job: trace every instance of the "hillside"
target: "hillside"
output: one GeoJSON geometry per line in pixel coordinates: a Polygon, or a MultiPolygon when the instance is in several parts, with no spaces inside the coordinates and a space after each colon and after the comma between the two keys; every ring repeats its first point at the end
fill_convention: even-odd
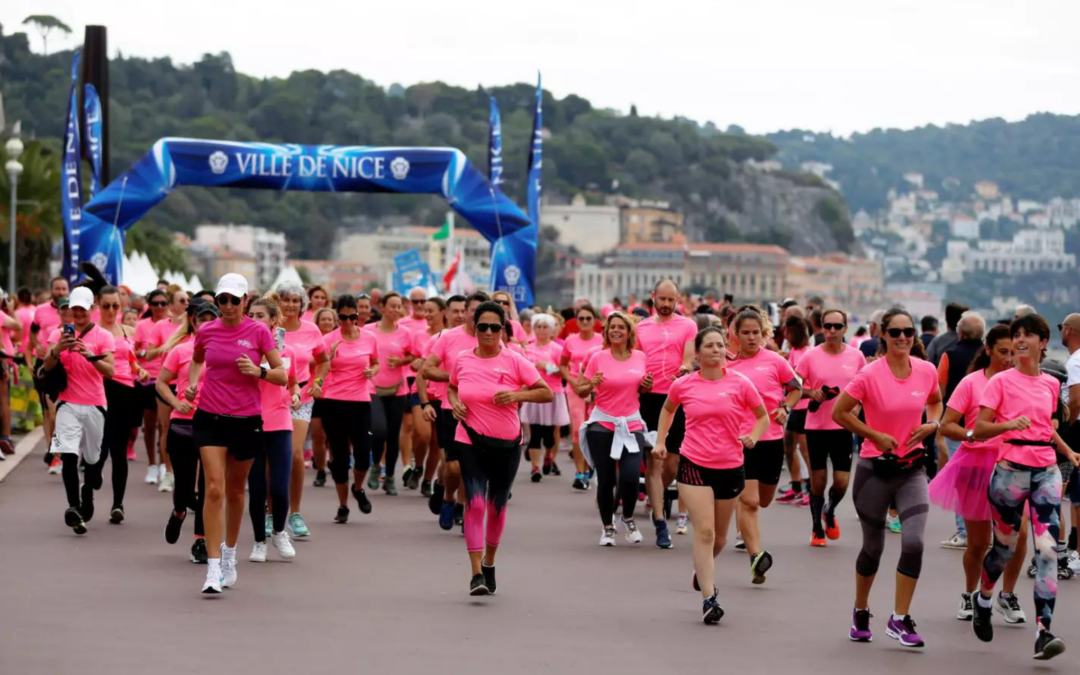
{"type": "MultiPolygon", "coordinates": [[[[283,79],[258,79],[235,72],[229,54],[207,55],[193,65],[178,65],[167,59],[116,58],[111,62],[112,170],[116,176],[162,136],[183,136],[246,141],[459,147],[479,167],[486,167],[488,94],[495,94],[503,110],[506,192],[522,204],[534,86],[526,84],[472,90],[435,83],[384,87],[347,71],[298,71],[283,79]]],[[[631,197],[667,200],[685,213],[690,237],[716,241],[754,241],[792,245],[797,253],[819,253],[844,248],[851,239],[846,207],[839,195],[805,176],[769,177],[752,174],[743,162],[766,159],[777,151],[769,141],[740,134],[725,134],[686,120],[666,120],[594,109],[588,100],[572,94],[558,100],[545,91],[544,187],[547,198],[561,202],[584,190],[594,199],[617,193],[631,197]]],[[[336,195],[185,188],[175,193],[146,219],[160,227],[189,233],[198,222],[249,222],[286,232],[294,257],[326,257],[338,226],[368,227],[379,216],[401,214],[428,225],[441,223],[446,206],[437,198],[370,195],[336,195]]],[[[8,121],[22,119],[24,132],[54,139],[62,133],[71,51],[42,56],[30,52],[25,33],[4,36],[0,28],[0,79],[8,121]]]]}
{"type": "Polygon", "coordinates": [[[1009,123],[999,119],[990,119],[965,125],[927,126],[907,131],[879,129],[845,138],[799,130],[771,134],[766,137],[779,148],[778,158],[789,168],[798,168],[802,162],[813,161],[831,164],[833,168],[828,177],[839,182],[843,193],[852,210],[876,211],[885,206],[888,189],[903,187],[902,174],[913,171],[924,174],[926,187],[945,193],[951,189],[960,195],[969,194],[975,182],[985,178],[997,182],[1003,191],[1013,197],[1045,201],[1056,196],[1080,198],[1080,164],[1075,160],[1080,154],[1080,116],[1044,114],[1033,114],[1021,122],[1009,123]],[[961,183],[948,188],[941,184],[945,178],[957,178],[961,183]]]}

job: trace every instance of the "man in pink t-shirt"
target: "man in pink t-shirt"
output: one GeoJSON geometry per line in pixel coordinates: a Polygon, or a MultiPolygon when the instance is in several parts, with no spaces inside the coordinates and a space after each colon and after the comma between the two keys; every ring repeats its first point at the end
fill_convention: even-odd
{"type": "Polygon", "coordinates": [[[74,289],[70,298],[74,326],[55,330],[49,340],[52,345],[45,358],[45,371],[52,372],[61,366],[66,376],[66,386],[58,395],[55,429],[49,451],[62,457],[63,477],[69,507],[65,514],[65,523],[77,534],[86,534],[86,523],[94,516],[93,490],[101,488],[100,467],[96,467],[100,456],[105,424],[106,398],[103,379],[114,375],[114,338],[110,333],[93,324],[90,319],[95,297],[87,287],[74,289]],[[86,481],[80,493],[78,463],[81,456],[88,466],[86,481]]]}

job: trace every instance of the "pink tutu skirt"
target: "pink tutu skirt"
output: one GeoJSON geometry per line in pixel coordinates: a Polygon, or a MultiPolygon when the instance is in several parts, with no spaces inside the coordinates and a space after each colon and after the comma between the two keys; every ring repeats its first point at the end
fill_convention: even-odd
{"type": "Polygon", "coordinates": [[[929,485],[929,499],[931,503],[944,509],[953,512],[967,520],[984,521],[991,521],[991,509],[988,497],[989,484],[996,464],[997,455],[996,451],[968,451],[965,446],[961,446],[943,469],[939,471],[929,485]]]}

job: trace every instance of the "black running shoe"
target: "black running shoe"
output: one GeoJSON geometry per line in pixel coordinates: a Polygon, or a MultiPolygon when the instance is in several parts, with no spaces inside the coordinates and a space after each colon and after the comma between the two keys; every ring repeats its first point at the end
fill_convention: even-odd
{"type": "Polygon", "coordinates": [[[326,472],[323,470],[318,470],[315,478],[313,482],[313,487],[321,487],[325,486],[326,482],[326,472]]]}
{"type": "MultiPolygon", "coordinates": [[[[542,479],[541,471],[534,467],[531,470],[530,478],[533,483],[539,483],[542,479]]],[[[548,473],[546,470],[542,473],[548,473]]],[[[545,465],[545,469],[547,468],[545,465]]]]}
{"type": "Polygon", "coordinates": [[[118,524],[122,523],[125,517],[124,509],[123,505],[113,507],[110,513],[110,524],[118,524]]]}
{"type": "Polygon", "coordinates": [[[340,524],[344,524],[348,522],[349,512],[350,512],[347,506],[339,506],[337,513],[334,519],[334,522],[340,524]]]}
{"type": "Polygon", "coordinates": [[[405,467],[401,475],[402,485],[406,489],[408,489],[409,480],[414,475],[415,469],[410,465],[405,467]]]}
{"type": "Polygon", "coordinates": [[[495,573],[495,566],[487,566],[482,560],[481,568],[485,583],[491,595],[495,595],[497,587],[495,573]]]}
{"type": "Polygon", "coordinates": [[[72,507],[67,509],[65,513],[65,524],[73,529],[76,535],[84,535],[87,531],[84,521],[78,510],[72,507]]]}
{"type": "Polygon", "coordinates": [[[207,564],[208,556],[206,542],[204,538],[197,538],[194,542],[191,548],[191,562],[195,564],[207,564]]]}
{"type": "Polygon", "coordinates": [[[707,625],[716,625],[724,615],[724,611],[718,603],[715,593],[713,596],[703,601],[702,618],[703,623],[707,625]]]}
{"type": "Polygon", "coordinates": [[[420,492],[422,497],[429,498],[432,496],[432,485],[431,481],[423,480],[420,485],[420,492]]]}
{"type": "Polygon", "coordinates": [[[766,578],[766,574],[773,564],[773,559],[771,555],[768,551],[759,551],[751,560],[752,583],[756,585],[764,584],[766,578]]]}
{"type": "Polygon", "coordinates": [[[175,511],[170,512],[170,516],[165,529],[165,538],[168,544],[175,544],[178,540],[180,536],[183,522],[186,518],[187,511],[185,509],[182,516],[178,517],[175,511]]]}
{"type": "Polygon", "coordinates": [[[85,482],[81,488],[81,504],[79,510],[84,522],[90,522],[95,512],[94,497],[94,492],[92,486],[85,482]]]}
{"type": "Polygon", "coordinates": [[[485,576],[483,573],[473,575],[470,584],[470,596],[485,596],[490,594],[491,592],[486,583],[485,576]]]}
{"type": "Polygon", "coordinates": [[[352,493],[358,504],[360,511],[364,514],[370,514],[372,510],[372,505],[365,492],[363,489],[358,489],[353,485],[352,493]]]}
{"type": "Polygon", "coordinates": [[[561,476],[561,471],[557,465],[553,460],[550,464],[550,474],[554,476],[561,476]]]}
{"type": "Polygon", "coordinates": [[[586,490],[587,487],[583,478],[581,474],[577,474],[572,484],[572,488],[578,490],[586,490]]]}
{"type": "Polygon", "coordinates": [[[992,613],[992,607],[982,607],[980,600],[981,593],[976,592],[973,596],[973,610],[972,623],[974,632],[979,639],[984,642],[991,642],[993,638],[992,613]]]}
{"type": "Polygon", "coordinates": [[[403,483],[408,490],[416,490],[419,488],[422,478],[422,471],[415,467],[406,482],[403,478],[403,483]]]}
{"type": "Polygon", "coordinates": [[[428,503],[429,509],[433,515],[439,515],[444,501],[444,487],[440,482],[435,481],[432,486],[431,493],[428,499],[428,503]]]}
{"type": "Polygon", "coordinates": [[[1040,630],[1035,645],[1034,659],[1039,660],[1047,660],[1051,659],[1065,651],[1065,644],[1061,639],[1056,637],[1047,630],[1040,630]]]}
{"type": "Polygon", "coordinates": [[[465,510],[463,504],[456,504],[454,510],[454,514],[455,524],[459,526],[463,526],[464,522],[464,516],[465,510]]]}
{"type": "Polygon", "coordinates": [[[553,463],[549,461],[544,461],[542,468],[542,475],[550,475],[552,472],[552,467],[553,463]]]}

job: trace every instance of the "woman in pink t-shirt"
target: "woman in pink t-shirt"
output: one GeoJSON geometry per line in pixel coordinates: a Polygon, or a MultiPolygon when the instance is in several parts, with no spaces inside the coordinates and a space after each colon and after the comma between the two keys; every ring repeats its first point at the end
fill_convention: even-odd
{"type": "MultiPolygon", "coordinates": [[[[304,447],[310,425],[316,392],[321,394],[321,387],[329,370],[329,360],[319,327],[309,321],[301,319],[307,298],[302,285],[287,283],[278,286],[274,293],[275,301],[281,313],[280,326],[285,332],[284,342],[293,352],[296,375],[301,394],[300,406],[291,412],[292,424],[292,464],[289,490],[288,527],[293,537],[304,537],[309,535],[308,527],[301,513],[301,507],[305,475],[305,454],[304,447]]],[[[325,451],[321,454],[322,464],[316,463],[316,486],[325,485],[325,451]]]]}
{"type": "MultiPolygon", "coordinates": [[[[956,387],[948,401],[940,433],[961,445],[929,484],[929,502],[962,516],[967,532],[967,544],[963,558],[965,577],[965,591],[961,596],[958,618],[970,621],[974,612],[973,605],[984,558],[992,543],[991,510],[988,494],[991,476],[996,465],[1000,443],[997,439],[981,441],[975,439],[974,429],[983,392],[993,377],[1012,368],[1014,359],[1013,349],[1008,326],[997,325],[986,334],[985,346],[971,363],[968,374],[956,387]]],[[[1018,553],[1008,565],[1004,575],[1003,590],[997,601],[1011,612],[1022,612],[1014,594],[1016,583],[1025,561],[1027,528],[1019,528],[1018,553]]]]}
{"type": "Polygon", "coordinates": [[[283,387],[288,384],[288,374],[267,326],[245,316],[249,284],[242,275],[231,273],[223,276],[216,285],[215,296],[222,317],[202,327],[196,334],[185,397],[190,402],[199,396],[199,407],[193,419],[195,442],[200,451],[207,490],[203,506],[208,548],[208,569],[203,593],[217,593],[236,584],[236,547],[243,518],[246,482],[254,457],[259,454],[262,444],[262,406],[259,381],[264,380],[283,387]],[[269,367],[259,366],[264,359],[269,367]],[[205,370],[205,377],[201,384],[199,380],[205,370]],[[227,518],[224,510],[228,500],[227,518]]]}
{"type": "Polygon", "coordinates": [[[654,455],[662,460],[667,454],[665,441],[677,408],[683,407],[686,419],[686,432],[680,451],[677,479],[680,502],[688,508],[694,531],[693,560],[695,571],[692,587],[703,595],[702,621],[707,624],[716,624],[724,614],[718,602],[715,584],[715,559],[723,549],[738,498],[745,486],[745,461],[769,428],[769,419],[762,397],[749,379],[726,366],[726,348],[723,330],[717,327],[707,327],[696,335],[694,347],[701,370],[674,381],[662,410],[654,455]],[[750,427],[744,427],[748,415],[755,420],[750,427]]]}
{"type": "Polygon", "coordinates": [[[290,509],[290,478],[294,466],[293,413],[301,407],[301,395],[296,372],[298,360],[292,347],[286,344],[286,330],[279,326],[281,317],[279,308],[273,300],[261,298],[249,303],[248,316],[256,321],[265,325],[274,333],[277,347],[289,377],[288,384],[283,387],[264,381],[259,382],[262,401],[263,448],[256,458],[248,478],[248,488],[250,495],[250,514],[255,542],[249,561],[265,563],[267,554],[266,538],[270,537],[272,544],[282,559],[294,559],[296,554],[286,527],[286,518],[290,509]],[[272,519],[266,518],[268,492],[272,519]]]}
{"type": "MultiPolygon", "coordinates": [[[[158,376],[165,354],[160,330],[156,325],[163,321],[168,322],[168,299],[164,290],[155,289],[148,294],[147,301],[150,316],[142,319],[137,324],[135,336],[135,345],[136,355],[140,365],[149,373],[153,382],[158,376]]],[[[144,482],[148,484],[160,484],[166,472],[164,458],[159,452],[157,413],[158,398],[153,384],[135,384],[143,404],[143,435],[148,457],[148,468],[144,482]]]]}
{"type": "Polygon", "coordinates": [[[201,470],[201,456],[194,437],[193,417],[199,403],[198,396],[193,402],[177,395],[176,391],[178,383],[186,383],[194,350],[194,336],[198,329],[221,317],[217,305],[198,299],[188,305],[187,334],[166,356],[156,381],[157,394],[167,402],[171,409],[167,441],[170,447],[176,486],[172,495],[172,507],[165,531],[166,542],[173,545],[179,540],[183,523],[190,509],[194,514],[194,541],[191,548],[191,562],[205,564],[208,558],[203,517],[203,503],[206,493],[204,474],[201,470]]]}
{"type": "Polygon", "coordinates": [[[505,526],[508,500],[522,455],[519,404],[552,402],[554,395],[533,366],[523,357],[502,346],[502,332],[509,329],[506,312],[498,303],[488,301],[480,304],[473,313],[478,347],[473,350],[459,354],[450,376],[448,399],[454,417],[459,423],[454,437],[459,446],[459,460],[466,496],[464,532],[472,570],[470,594],[475,596],[494,594],[496,590],[495,569],[496,554],[505,526]]]}
{"type": "Polygon", "coordinates": [[[368,329],[378,343],[379,371],[372,381],[377,398],[372,400],[373,458],[376,468],[368,475],[368,489],[379,488],[380,464],[385,468],[384,492],[391,497],[398,494],[395,478],[397,462],[403,448],[401,443],[402,437],[409,438],[407,451],[402,458],[404,466],[411,466],[411,446],[412,430],[411,415],[405,425],[405,413],[408,408],[408,387],[406,376],[413,358],[411,352],[413,342],[411,332],[397,324],[405,311],[401,295],[391,291],[379,299],[381,318],[376,324],[368,329]]]}
{"type": "Polygon", "coordinates": [[[884,356],[860,371],[836,400],[832,415],[833,422],[864,439],[854,478],[853,501],[862,526],[863,542],[856,564],[856,594],[849,639],[858,642],[871,642],[869,596],[884,548],[886,518],[891,504],[896,504],[902,527],[901,553],[897,570],[894,612],[887,623],[886,634],[907,648],[922,648],[924,644],[909,613],[914,592],[921,572],[928,501],[923,442],[938,429],[943,406],[934,364],[911,356],[919,344],[913,317],[904,309],[892,308],[881,319],[884,356]],[[861,403],[865,422],[856,417],[854,410],[861,403]]]}
{"type": "MultiPolygon", "coordinates": [[[[644,437],[644,422],[641,418],[639,395],[652,389],[652,376],[648,373],[645,354],[636,348],[636,325],[621,313],[614,313],[608,319],[601,350],[589,357],[582,376],[574,381],[578,397],[584,398],[595,393],[596,405],[586,428],[586,441],[591,462],[596,469],[598,486],[597,502],[602,524],[601,546],[614,546],[616,530],[613,519],[616,503],[616,491],[623,506],[622,519],[628,543],[639,544],[643,538],[634,520],[634,515],[644,454],[649,448],[644,437]],[[597,421],[605,417],[616,421],[597,421]]],[[[591,326],[593,321],[589,320],[580,325],[591,326]]],[[[579,309],[579,317],[587,314],[579,309]]]]}
{"type": "Polygon", "coordinates": [[[414,430],[413,445],[415,464],[414,472],[410,477],[410,484],[418,481],[421,494],[425,499],[432,496],[433,480],[442,455],[438,442],[437,434],[433,433],[434,412],[438,405],[435,385],[422,377],[423,363],[430,355],[434,341],[446,328],[446,303],[442,298],[434,297],[425,300],[424,311],[427,322],[427,330],[413,333],[413,347],[412,352],[415,357],[411,367],[415,375],[410,394],[411,412],[414,430]],[[432,412],[429,418],[428,409],[432,412]]]}
{"type": "Polygon", "coordinates": [[[575,385],[583,384],[581,373],[586,363],[588,355],[596,348],[603,345],[604,338],[598,331],[599,326],[596,311],[590,304],[579,306],[575,313],[575,320],[579,330],[577,334],[571,334],[566,338],[560,363],[562,375],[569,385],[566,395],[570,421],[570,433],[572,444],[572,452],[576,470],[575,479],[572,486],[579,490],[587,490],[589,486],[589,469],[581,450],[579,440],[580,430],[589,413],[587,400],[576,392],[575,385]]]}
{"type": "MultiPolygon", "coordinates": [[[[739,496],[738,528],[750,558],[752,584],[764,583],[766,573],[773,563],[772,554],[762,547],[758,510],[772,503],[783,468],[784,456],[783,428],[794,406],[802,396],[801,384],[788,361],[775,352],[768,350],[765,345],[772,335],[772,327],[762,310],[752,306],[742,307],[731,324],[739,339],[738,359],[728,363],[727,368],[745,376],[753,383],[763,400],[771,421],[769,428],[752,450],[747,450],[745,460],[746,487],[739,496]]],[[[747,433],[756,423],[756,418],[748,412],[744,417],[743,434],[747,433]]]]}
{"type": "Polygon", "coordinates": [[[311,285],[307,291],[307,296],[308,300],[306,309],[301,316],[302,320],[318,323],[317,318],[317,314],[323,309],[333,309],[330,305],[329,293],[320,285],[311,285]]]}
{"type": "Polygon", "coordinates": [[[1043,661],[1064,652],[1065,643],[1050,632],[1057,591],[1057,545],[1060,534],[1062,476],[1057,461],[1059,455],[1075,466],[1080,466],[1080,457],[1058,435],[1052,418],[1060,405],[1060,381],[1039,371],[1050,337],[1049,325],[1040,315],[1032,314],[1012,321],[1009,328],[1016,360],[1016,366],[993,377],[984,389],[979,401],[980,408],[974,430],[974,437],[981,440],[1000,439],[997,464],[991,477],[988,492],[994,529],[994,544],[984,559],[980,588],[974,608],[973,629],[979,639],[987,643],[993,639],[991,599],[996,582],[1014,556],[1018,530],[1025,510],[1030,510],[1036,569],[1034,599],[1038,630],[1034,658],[1043,661]]]}
{"type": "MultiPolygon", "coordinates": [[[[810,505],[808,491],[802,492],[802,473],[804,466],[809,472],[809,457],[806,434],[806,418],[810,400],[804,397],[794,407],[785,426],[784,443],[785,457],[791,477],[791,485],[788,491],[782,493],[776,498],[779,503],[793,503],[805,506],[810,505]]],[[[792,369],[797,371],[800,361],[812,348],[809,323],[801,316],[789,315],[784,323],[783,338],[790,348],[787,357],[792,369]]]]}
{"type": "Polygon", "coordinates": [[[536,342],[525,347],[526,358],[533,364],[545,383],[555,393],[551,403],[526,403],[521,406],[522,422],[530,426],[529,450],[532,483],[540,482],[542,475],[562,475],[555,461],[557,451],[556,432],[559,427],[569,424],[570,420],[559,365],[564,351],[553,339],[556,332],[556,321],[550,314],[538,313],[531,318],[531,325],[537,338],[536,342]]]}

